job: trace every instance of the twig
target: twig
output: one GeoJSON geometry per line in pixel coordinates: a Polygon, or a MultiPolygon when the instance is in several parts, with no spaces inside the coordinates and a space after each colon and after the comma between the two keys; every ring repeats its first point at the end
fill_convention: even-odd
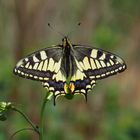
{"type": "Polygon", "coordinates": [[[37,132],[32,128],[25,128],[21,129],[13,133],[11,137],[10,136],[9,140],[12,140],[14,136],[18,133],[22,132],[23,131],[32,131],[37,132]]]}

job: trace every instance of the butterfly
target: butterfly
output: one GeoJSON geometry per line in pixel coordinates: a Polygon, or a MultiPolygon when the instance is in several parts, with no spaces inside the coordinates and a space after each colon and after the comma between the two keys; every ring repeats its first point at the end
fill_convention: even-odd
{"type": "Polygon", "coordinates": [[[72,97],[76,94],[80,94],[84,95],[84,96],[87,101],[87,96],[88,92],[92,90],[92,89],[95,85],[97,80],[103,79],[115,74],[122,72],[126,69],[126,65],[123,59],[116,55],[107,51],[100,49],[82,45],[76,45],[72,44],[68,38],[69,37],[64,37],[62,40],[62,44],[40,50],[33,53],[20,60],[17,64],[14,69],[14,74],[18,75],[18,76],[42,82],[42,84],[54,97],[54,104],[55,106],[56,98],[62,95],[69,99],[74,98],[72,97]]]}

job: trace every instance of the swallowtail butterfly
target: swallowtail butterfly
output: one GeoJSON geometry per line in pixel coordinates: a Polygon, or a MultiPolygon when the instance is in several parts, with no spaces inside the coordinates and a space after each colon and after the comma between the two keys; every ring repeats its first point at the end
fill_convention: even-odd
{"type": "Polygon", "coordinates": [[[62,45],[57,45],[53,47],[43,49],[35,52],[22,59],[19,61],[14,69],[14,73],[22,77],[34,80],[40,81],[45,88],[47,88],[50,93],[53,94],[54,98],[54,105],[55,103],[56,97],[63,95],[69,99],[70,99],[76,94],[80,94],[84,95],[84,96],[87,101],[87,94],[95,85],[97,80],[99,80],[124,71],[126,69],[126,65],[124,61],[119,57],[116,55],[106,51],[100,49],[89,47],[90,46],[76,45],[72,44],[68,38],[64,37],[62,41],[62,45]]]}

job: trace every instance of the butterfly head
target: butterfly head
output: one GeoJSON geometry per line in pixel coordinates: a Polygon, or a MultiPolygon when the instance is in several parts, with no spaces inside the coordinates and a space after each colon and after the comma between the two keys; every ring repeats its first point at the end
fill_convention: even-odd
{"type": "Polygon", "coordinates": [[[66,35],[62,40],[62,44],[64,48],[67,47],[71,47],[72,45],[70,41],[66,35]]]}

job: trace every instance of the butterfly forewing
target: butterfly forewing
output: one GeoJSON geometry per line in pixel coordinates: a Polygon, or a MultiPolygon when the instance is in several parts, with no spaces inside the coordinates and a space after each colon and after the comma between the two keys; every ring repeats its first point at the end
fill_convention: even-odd
{"type": "Polygon", "coordinates": [[[41,81],[47,81],[53,77],[55,73],[56,75],[60,68],[62,49],[60,47],[56,47],[54,48],[48,48],[35,52],[20,60],[17,64],[14,70],[14,73],[22,77],[23,77],[34,80],[41,81]]]}
{"type": "Polygon", "coordinates": [[[80,46],[76,46],[75,44],[75,49],[74,54],[78,62],[79,68],[80,66],[82,70],[85,75],[91,79],[98,80],[98,79],[102,79],[115,74],[119,72],[121,72],[125,70],[126,69],[126,65],[124,61],[119,57],[116,55],[106,51],[100,49],[88,47],[80,46]]]}

